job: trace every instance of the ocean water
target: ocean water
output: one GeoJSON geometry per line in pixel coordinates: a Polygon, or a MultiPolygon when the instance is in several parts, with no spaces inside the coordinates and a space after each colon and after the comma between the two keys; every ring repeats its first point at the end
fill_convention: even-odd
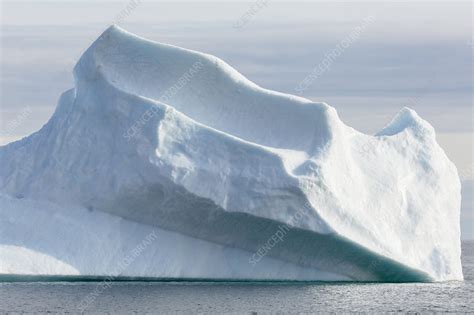
{"type": "Polygon", "coordinates": [[[0,313],[48,313],[105,313],[109,314],[158,313],[184,314],[193,313],[247,313],[252,314],[285,313],[346,312],[352,311],[369,312],[441,312],[474,313],[474,240],[462,243],[463,254],[462,259],[465,282],[427,283],[289,283],[273,283],[251,282],[244,283],[216,282],[114,282],[107,288],[96,294],[99,282],[30,282],[0,283],[0,313]],[[92,297],[88,303],[83,303],[87,297],[92,297]]]}

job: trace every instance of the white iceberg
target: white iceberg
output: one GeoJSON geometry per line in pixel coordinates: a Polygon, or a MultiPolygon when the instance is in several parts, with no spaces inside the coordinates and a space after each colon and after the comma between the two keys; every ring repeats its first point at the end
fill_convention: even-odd
{"type": "Polygon", "coordinates": [[[251,82],[221,60],[210,55],[149,41],[112,26],[102,34],[82,56],[75,68],[75,88],[64,93],[53,116],[41,130],[23,139],[0,148],[0,275],[118,276],[158,278],[393,281],[428,281],[459,280],[463,279],[460,258],[460,181],[455,167],[436,142],[434,129],[411,109],[404,108],[388,126],[374,136],[362,134],[341,122],[334,108],[299,97],[266,90],[251,82]]]}

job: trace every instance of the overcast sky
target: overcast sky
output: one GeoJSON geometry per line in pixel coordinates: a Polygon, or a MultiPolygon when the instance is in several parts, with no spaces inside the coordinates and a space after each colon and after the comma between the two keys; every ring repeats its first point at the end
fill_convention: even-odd
{"type": "Polygon", "coordinates": [[[374,20],[364,28],[360,35],[301,95],[317,101],[323,101],[335,107],[344,122],[363,132],[376,133],[404,106],[412,107],[435,127],[438,140],[458,167],[459,172],[465,181],[463,201],[463,232],[473,239],[472,182],[474,178],[473,143],[472,2],[400,1],[396,2],[376,1],[327,2],[323,1],[291,2],[269,1],[237,2],[226,1],[212,2],[166,2],[145,0],[117,1],[69,1],[2,1],[0,111],[0,144],[17,139],[39,129],[53,112],[60,93],[73,86],[72,69],[79,56],[108,25],[116,23],[128,30],[150,39],[210,53],[222,58],[250,79],[264,87],[294,94],[301,81],[324,61],[325,55],[336,47],[370,15],[374,20]],[[24,116],[25,109],[31,110],[30,114],[24,116]],[[13,129],[11,121],[18,122],[13,129]]]}

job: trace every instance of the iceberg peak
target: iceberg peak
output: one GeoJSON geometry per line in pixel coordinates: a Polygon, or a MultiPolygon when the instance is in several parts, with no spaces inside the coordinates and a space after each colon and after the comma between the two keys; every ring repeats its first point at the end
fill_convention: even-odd
{"type": "Polygon", "coordinates": [[[434,138],[435,134],[434,128],[427,122],[420,117],[414,110],[407,107],[404,107],[387,126],[382,129],[377,135],[384,135],[389,136],[397,134],[407,129],[411,129],[416,133],[420,135],[430,136],[434,138]]]}

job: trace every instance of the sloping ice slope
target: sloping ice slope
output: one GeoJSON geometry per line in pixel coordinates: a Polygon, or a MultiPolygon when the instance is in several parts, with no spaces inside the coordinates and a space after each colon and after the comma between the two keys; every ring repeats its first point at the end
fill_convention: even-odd
{"type": "MultiPolygon", "coordinates": [[[[71,246],[61,247],[53,230],[34,241],[17,232],[49,211],[73,218],[87,231],[94,221],[110,222],[111,238],[98,245],[97,251],[104,249],[105,260],[116,259],[122,249],[110,250],[126,241],[151,229],[159,231],[157,247],[136,259],[139,266],[126,272],[128,276],[258,279],[421,281],[462,279],[460,259],[460,183],[456,169],[436,142],[434,129],[411,109],[404,108],[392,122],[375,136],[365,135],[345,125],[332,107],[302,98],[263,89],[248,80],[220,59],[209,55],[146,40],[114,26],[104,32],[83,55],[75,67],[75,88],[64,93],[52,118],[41,130],[22,140],[0,148],[0,202],[3,218],[0,222],[0,249],[10,254],[0,256],[0,273],[23,273],[22,269],[54,274],[54,269],[37,268],[33,260],[29,267],[3,268],[21,251],[31,250],[69,268],[58,267],[58,273],[102,274],[110,265],[98,266],[93,253],[79,251],[71,256],[70,247],[82,248],[88,238],[65,236],[71,246]],[[32,214],[21,218],[18,229],[7,228],[21,211],[32,214]],[[283,237],[269,248],[268,243],[280,231],[284,231],[283,237]],[[207,268],[198,268],[190,262],[195,259],[208,263],[207,268]],[[222,252],[231,252],[232,262],[223,258],[222,252]],[[38,203],[38,212],[34,214],[32,202],[38,203]],[[164,252],[171,258],[162,264],[164,252]],[[180,266],[179,273],[167,264],[180,266]],[[177,254],[180,249],[196,249],[177,254]]],[[[71,225],[74,219],[56,222],[71,225]]]]}

